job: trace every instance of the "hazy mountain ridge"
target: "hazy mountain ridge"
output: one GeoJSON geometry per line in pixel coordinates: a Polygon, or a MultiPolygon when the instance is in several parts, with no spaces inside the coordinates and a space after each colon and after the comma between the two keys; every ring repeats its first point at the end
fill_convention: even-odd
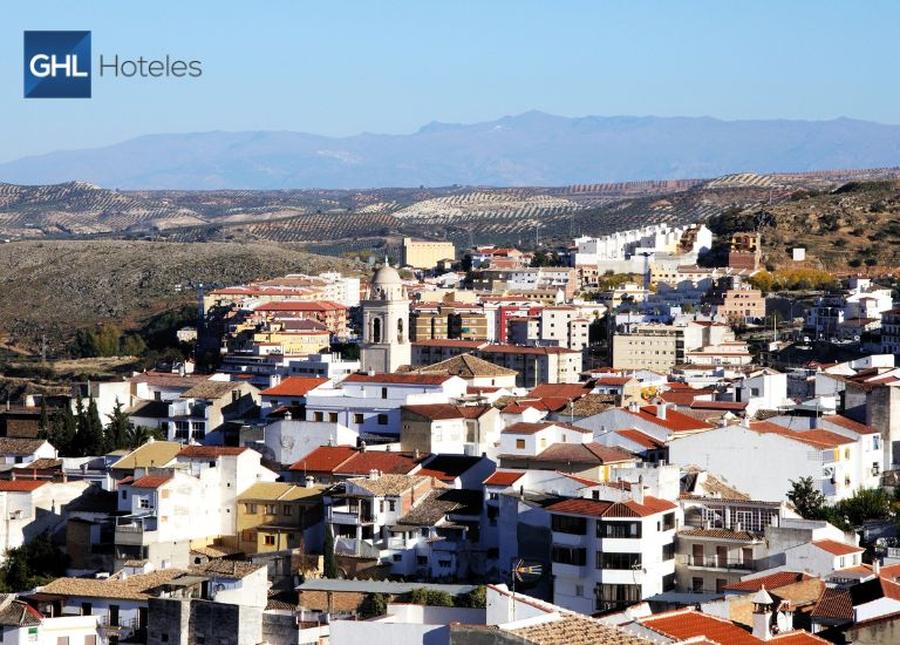
{"type": "Polygon", "coordinates": [[[29,184],[60,183],[77,179],[119,189],[251,189],[444,186],[456,184],[506,186],[555,186],[585,183],[712,177],[738,172],[806,172],[825,169],[893,166],[900,163],[900,127],[844,118],[825,121],[768,120],[726,121],[708,117],[562,117],[534,111],[475,124],[429,123],[410,135],[361,134],[348,137],[329,137],[290,131],[214,132],[148,135],[100,148],[55,152],[0,164],[0,181],[29,184]]]}

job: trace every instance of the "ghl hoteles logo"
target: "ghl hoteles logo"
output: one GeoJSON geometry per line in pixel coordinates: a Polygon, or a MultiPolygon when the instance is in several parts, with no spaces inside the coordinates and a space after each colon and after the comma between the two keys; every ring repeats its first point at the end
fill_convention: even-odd
{"type": "Polygon", "coordinates": [[[91,98],[91,31],[24,31],[24,98],[91,98]]]}

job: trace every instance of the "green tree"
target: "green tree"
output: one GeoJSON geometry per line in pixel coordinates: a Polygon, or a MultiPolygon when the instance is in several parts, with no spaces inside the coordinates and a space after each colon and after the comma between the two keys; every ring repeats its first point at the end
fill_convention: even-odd
{"type": "Polygon", "coordinates": [[[0,590],[10,592],[27,590],[46,583],[51,579],[64,575],[68,563],[66,557],[53,544],[49,534],[45,532],[22,546],[7,551],[7,559],[0,568],[0,590]]]}
{"type": "Polygon", "coordinates": [[[128,429],[126,437],[127,437],[125,448],[132,449],[137,448],[151,440],[165,440],[165,436],[163,432],[160,428],[151,428],[144,426],[137,426],[128,429]]]}
{"type": "Polygon", "coordinates": [[[787,497],[794,505],[800,515],[805,519],[820,519],[823,515],[825,507],[825,500],[824,495],[814,486],[813,479],[810,475],[809,477],[801,477],[798,481],[790,480],[791,486],[791,490],[787,493],[787,497]]]}
{"type": "Polygon", "coordinates": [[[108,415],[109,421],[106,431],[106,435],[108,439],[109,449],[115,449],[128,448],[130,445],[130,438],[129,417],[123,410],[121,405],[117,400],[112,414],[108,415]]]}
{"type": "Polygon", "coordinates": [[[66,457],[78,456],[75,445],[77,430],[77,422],[76,418],[73,414],[70,404],[68,402],[59,410],[52,415],[50,422],[50,427],[48,439],[52,445],[56,448],[60,456],[68,456],[66,457]]]}
{"type": "Polygon", "coordinates": [[[889,518],[892,513],[892,506],[890,496],[882,489],[859,489],[850,497],[840,501],[834,505],[834,511],[837,516],[846,520],[850,527],[858,527],[868,520],[889,518]]]}
{"type": "Polygon", "coordinates": [[[334,537],[330,526],[326,524],[325,529],[323,548],[323,573],[325,578],[338,578],[338,570],[334,548],[334,537]]]}
{"type": "Polygon", "coordinates": [[[90,397],[87,411],[83,405],[82,399],[78,397],[76,404],[76,434],[73,448],[77,456],[94,456],[106,453],[105,437],[102,423],[98,413],[95,400],[90,397]]]}
{"type": "Polygon", "coordinates": [[[480,585],[468,593],[458,598],[457,604],[461,607],[478,608],[486,608],[486,588],[484,585],[480,585]]]}
{"type": "Polygon", "coordinates": [[[39,426],[39,438],[49,440],[51,430],[50,421],[46,404],[46,400],[43,395],[41,398],[39,426]]]}
{"type": "Polygon", "coordinates": [[[369,593],[364,598],[359,608],[359,613],[361,617],[368,618],[385,615],[387,611],[388,599],[388,595],[381,593],[369,593]]]}

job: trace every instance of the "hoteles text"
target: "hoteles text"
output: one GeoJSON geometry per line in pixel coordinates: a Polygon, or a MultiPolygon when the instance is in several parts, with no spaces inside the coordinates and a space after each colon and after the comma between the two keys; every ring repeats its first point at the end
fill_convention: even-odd
{"type": "Polygon", "coordinates": [[[100,76],[108,74],[118,77],[135,77],[133,76],[160,78],[169,77],[198,77],[202,75],[202,62],[197,60],[186,61],[172,58],[168,55],[162,60],[147,59],[140,57],[134,60],[128,59],[121,59],[117,53],[112,59],[108,59],[101,55],[99,63],[100,76]]]}

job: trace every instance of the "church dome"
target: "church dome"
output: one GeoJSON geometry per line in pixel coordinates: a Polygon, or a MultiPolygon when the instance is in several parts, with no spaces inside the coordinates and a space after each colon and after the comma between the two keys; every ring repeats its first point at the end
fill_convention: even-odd
{"type": "Polygon", "coordinates": [[[402,285],[402,281],[399,274],[396,269],[386,264],[378,269],[373,276],[372,286],[402,285]]]}

